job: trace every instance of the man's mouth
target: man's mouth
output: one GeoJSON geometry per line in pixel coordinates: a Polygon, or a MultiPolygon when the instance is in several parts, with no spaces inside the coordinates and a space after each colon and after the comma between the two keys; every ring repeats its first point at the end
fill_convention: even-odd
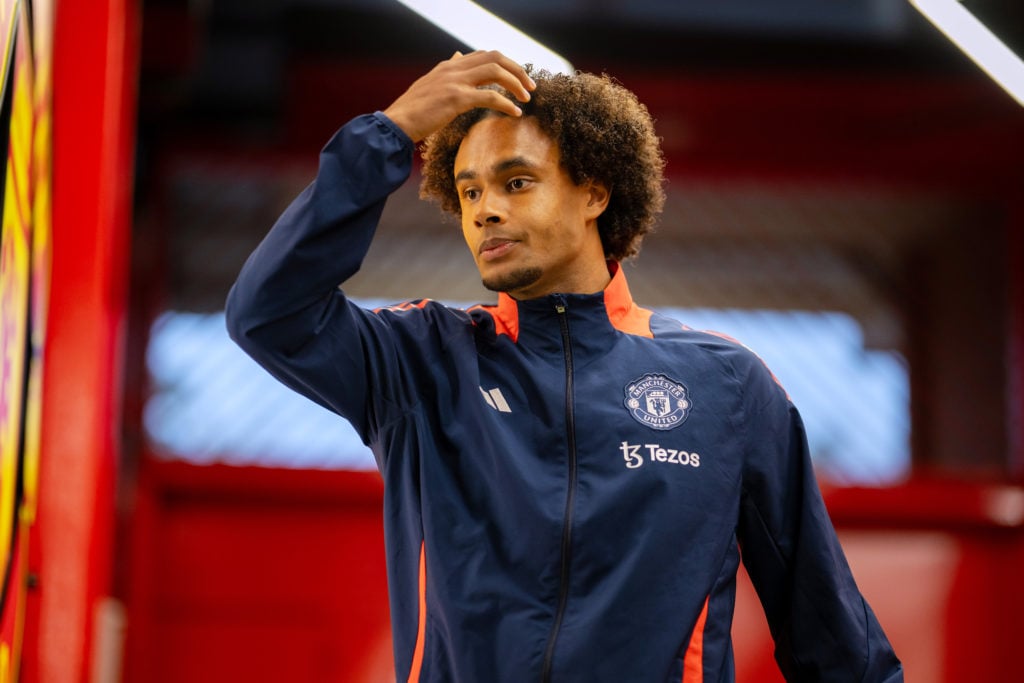
{"type": "Polygon", "coordinates": [[[481,243],[478,252],[481,258],[486,261],[494,260],[503,257],[513,249],[518,242],[508,238],[499,238],[493,237],[485,240],[481,243]]]}

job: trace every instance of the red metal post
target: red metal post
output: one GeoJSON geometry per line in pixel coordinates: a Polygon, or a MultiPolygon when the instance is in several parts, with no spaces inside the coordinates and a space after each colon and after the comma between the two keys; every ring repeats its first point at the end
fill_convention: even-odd
{"type": "Polygon", "coordinates": [[[38,680],[60,682],[93,680],[94,661],[104,642],[96,631],[97,610],[111,590],[115,487],[119,458],[120,383],[127,283],[127,257],[130,227],[138,56],[138,5],[134,0],[106,0],[95,2],[62,1],[56,3],[53,66],[53,261],[43,400],[38,535],[39,608],[35,634],[38,659],[27,667],[38,680]]]}

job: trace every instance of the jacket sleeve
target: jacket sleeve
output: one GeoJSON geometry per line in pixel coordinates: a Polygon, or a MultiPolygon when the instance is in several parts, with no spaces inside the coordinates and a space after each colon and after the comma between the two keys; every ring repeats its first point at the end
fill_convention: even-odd
{"type": "Polygon", "coordinates": [[[413,147],[411,140],[384,115],[376,113],[355,118],[338,131],[321,152],[317,177],[290,205],[245,264],[226,301],[226,317],[229,335],[253,358],[286,385],[349,419],[366,443],[373,441],[375,425],[386,419],[396,395],[387,388],[400,385],[387,321],[350,303],[338,286],[357,272],[367,252],[388,195],[410,176],[413,147]]]}
{"type": "Polygon", "coordinates": [[[743,561],[761,600],[776,647],[774,656],[787,681],[902,682],[902,667],[875,616],[856,585],[824,505],[814,474],[801,418],[781,387],[759,360],[751,354],[743,360],[747,371],[739,373],[744,389],[743,427],[748,447],[744,469],[738,534],[743,561]]]}

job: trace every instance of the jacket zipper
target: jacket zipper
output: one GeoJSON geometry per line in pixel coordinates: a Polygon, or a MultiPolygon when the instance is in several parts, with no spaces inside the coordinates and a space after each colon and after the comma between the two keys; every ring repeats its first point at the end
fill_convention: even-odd
{"type": "Polygon", "coordinates": [[[571,541],[574,501],[577,484],[577,458],[574,412],[573,360],[568,321],[566,314],[567,308],[565,300],[561,297],[556,297],[555,309],[558,314],[562,337],[566,376],[565,409],[567,432],[568,462],[568,485],[561,543],[561,557],[559,598],[556,614],[546,648],[543,663],[541,679],[542,683],[550,683],[552,672],[555,647],[567,605],[570,562],[571,558],[571,541]]]}

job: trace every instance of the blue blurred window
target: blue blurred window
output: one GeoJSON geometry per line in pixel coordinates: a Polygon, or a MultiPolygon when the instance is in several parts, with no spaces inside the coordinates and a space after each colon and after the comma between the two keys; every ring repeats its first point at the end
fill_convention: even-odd
{"type": "MultiPolygon", "coordinates": [[[[150,445],[159,457],[199,463],[222,463],[275,467],[333,469],[374,469],[372,455],[346,421],[284,387],[240,351],[226,335],[223,313],[206,314],[167,312],[152,327],[146,361],[155,387],[147,402],[144,418],[150,445]]],[[[898,353],[865,349],[860,325],[848,315],[828,312],[719,310],[705,309],[658,309],[693,328],[713,330],[735,337],[759,354],[783,384],[803,415],[815,465],[831,482],[849,485],[887,485],[899,482],[910,472],[908,367],[898,353]]],[[[370,308],[382,302],[363,301],[370,308]]]]}

